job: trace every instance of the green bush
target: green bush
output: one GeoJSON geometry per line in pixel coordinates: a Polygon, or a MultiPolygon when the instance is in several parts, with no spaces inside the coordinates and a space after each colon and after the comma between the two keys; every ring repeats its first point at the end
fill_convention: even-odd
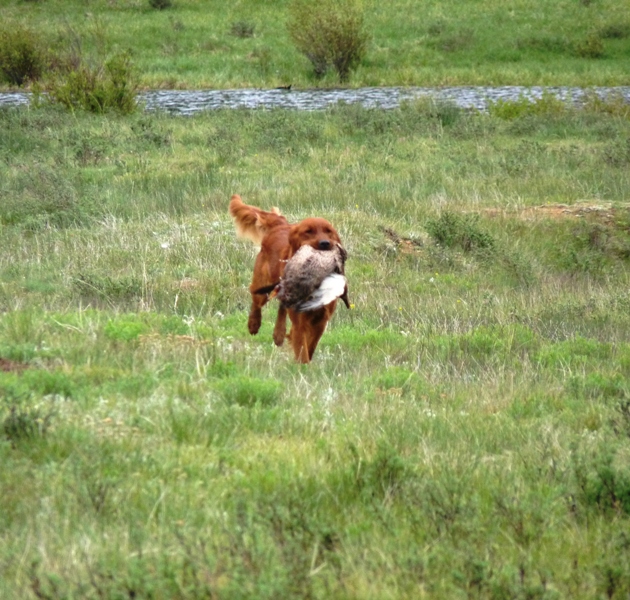
{"type": "Polygon", "coordinates": [[[489,251],[495,249],[495,240],[490,234],[480,229],[478,225],[478,215],[462,214],[446,211],[436,219],[429,220],[426,226],[428,232],[438,245],[448,248],[459,248],[466,252],[483,249],[489,251]]]}
{"type": "Polygon", "coordinates": [[[455,52],[465,50],[471,47],[474,42],[474,33],[472,29],[465,27],[448,35],[441,37],[437,45],[438,49],[444,52],[455,52]]]}
{"type": "Polygon", "coordinates": [[[30,369],[24,372],[21,380],[23,385],[27,387],[29,391],[42,396],[59,396],[65,398],[76,398],[78,391],[77,384],[68,373],[61,370],[30,369]]]}
{"type": "Polygon", "coordinates": [[[31,30],[18,26],[12,26],[11,30],[7,28],[0,31],[0,74],[11,84],[21,86],[28,81],[35,81],[40,78],[45,68],[45,52],[37,36],[31,30]]]}
{"type": "Polygon", "coordinates": [[[254,24],[247,21],[236,21],[231,26],[230,33],[234,36],[240,38],[249,38],[254,37],[255,28],[254,24]]]}
{"type": "Polygon", "coordinates": [[[149,0],[149,5],[153,8],[159,10],[163,10],[172,6],[172,0],[149,0]]]}
{"type": "Polygon", "coordinates": [[[605,514],[612,512],[620,514],[630,514],[630,472],[623,460],[618,459],[617,452],[612,446],[604,446],[592,456],[587,458],[581,455],[576,456],[574,460],[574,474],[578,491],[577,498],[587,507],[594,508],[605,514]]]}
{"type": "Polygon", "coordinates": [[[612,375],[604,375],[600,373],[593,373],[586,376],[573,377],[567,382],[566,389],[570,394],[579,398],[584,398],[601,400],[630,398],[630,388],[623,377],[618,374],[612,375]]]}
{"type": "Polygon", "coordinates": [[[367,49],[368,37],[364,29],[363,13],[360,6],[356,0],[323,0],[319,1],[307,0],[295,0],[290,7],[290,16],[287,27],[291,38],[299,51],[308,58],[312,64],[316,78],[322,77],[331,66],[335,69],[341,83],[345,82],[349,79],[350,73],[358,65],[365,55],[367,49]]]}
{"type": "Polygon", "coordinates": [[[99,300],[118,303],[125,302],[130,302],[142,298],[145,286],[142,280],[136,276],[127,276],[113,277],[109,275],[103,275],[99,273],[92,273],[88,272],[78,274],[73,280],[72,285],[73,289],[84,299],[91,302],[99,300]]]}
{"type": "Polygon", "coordinates": [[[11,394],[0,396],[0,439],[4,438],[14,444],[23,440],[31,440],[38,437],[44,437],[49,429],[51,420],[54,415],[52,411],[44,412],[38,407],[32,405],[32,398],[30,394],[17,395],[11,394]]]}
{"type": "Polygon", "coordinates": [[[114,111],[126,114],[133,113],[137,109],[136,96],[138,84],[136,74],[129,53],[118,53],[105,62],[91,65],[84,60],[80,60],[77,65],[69,68],[47,82],[44,89],[50,102],[62,105],[72,110],[78,109],[100,114],[110,111],[114,111]]]}
{"type": "Polygon", "coordinates": [[[144,323],[131,318],[130,319],[124,318],[123,319],[113,320],[109,321],[104,328],[104,333],[107,338],[114,341],[127,341],[127,342],[135,340],[141,335],[145,333],[149,330],[148,326],[144,323]]]}
{"type": "Polygon", "coordinates": [[[235,404],[244,407],[252,407],[256,405],[263,407],[267,407],[276,404],[281,394],[282,386],[280,382],[274,379],[263,379],[245,376],[229,377],[219,382],[216,386],[217,390],[224,399],[230,404],[235,404]]]}
{"type": "Polygon", "coordinates": [[[522,39],[516,40],[516,47],[521,50],[531,50],[546,54],[571,54],[572,46],[570,41],[566,36],[540,34],[522,39]]]}
{"type": "Polygon", "coordinates": [[[592,33],[585,38],[577,43],[575,49],[577,57],[594,59],[603,57],[605,53],[604,45],[598,34],[592,33]]]}
{"type": "Polygon", "coordinates": [[[386,442],[382,440],[378,442],[375,454],[372,458],[362,457],[354,445],[348,446],[352,457],[349,463],[348,480],[350,492],[358,492],[365,497],[380,498],[390,497],[398,493],[404,485],[414,481],[414,474],[407,462],[398,451],[386,442]]]}
{"type": "Polygon", "coordinates": [[[570,109],[569,104],[550,93],[544,92],[540,98],[532,101],[525,97],[521,97],[516,100],[499,100],[488,104],[488,111],[491,116],[506,120],[512,120],[525,117],[550,115],[555,116],[566,114],[570,109]]]}
{"type": "Polygon", "coordinates": [[[0,224],[16,226],[33,231],[53,227],[68,227],[87,222],[94,208],[91,199],[81,197],[74,183],[64,176],[60,169],[38,162],[28,170],[22,170],[12,177],[0,182],[0,224]]]}
{"type": "Polygon", "coordinates": [[[599,30],[599,34],[602,38],[607,39],[624,39],[630,37],[630,22],[625,22],[612,22],[605,25],[599,30]]]}

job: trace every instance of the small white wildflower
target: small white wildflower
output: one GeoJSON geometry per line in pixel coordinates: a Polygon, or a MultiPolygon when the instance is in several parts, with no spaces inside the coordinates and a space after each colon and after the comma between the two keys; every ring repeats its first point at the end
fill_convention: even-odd
{"type": "Polygon", "coordinates": [[[162,249],[168,249],[170,246],[171,245],[167,242],[164,242],[160,245],[162,249]]]}

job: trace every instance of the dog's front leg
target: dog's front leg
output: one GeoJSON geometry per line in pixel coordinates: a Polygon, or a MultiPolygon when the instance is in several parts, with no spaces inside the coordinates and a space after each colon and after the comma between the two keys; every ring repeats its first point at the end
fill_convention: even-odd
{"type": "Polygon", "coordinates": [[[277,317],[274,329],[273,335],[273,339],[276,346],[282,346],[286,337],[286,322],[287,310],[281,304],[278,310],[277,317]]]}
{"type": "Polygon", "coordinates": [[[292,323],[292,327],[290,332],[289,337],[296,361],[300,363],[306,364],[310,362],[312,353],[309,350],[310,329],[309,317],[311,313],[301,313],[291,310],[289,314],[292,323]]]}
{"type": "Polygon", "coordinates": [[[267,295],[256,294],[252,294],[252,303],[248,321],[248,329],[250,334],[253,335],[257,334],[261,326],[262,314],[261,308],[267,301],[267,295]]]}
{"type": "Polygon", "coordinates": [[[261,324],[262,313],[260,308],[253,305],[249,315],[248,324],[248,329],[250,334],[253,335],[257,334],[260,328],[261,324]]]}

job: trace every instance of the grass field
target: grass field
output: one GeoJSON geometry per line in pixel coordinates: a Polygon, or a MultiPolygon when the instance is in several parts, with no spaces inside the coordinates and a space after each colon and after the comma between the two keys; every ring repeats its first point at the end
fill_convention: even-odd
{"type": "Polygon", "coordinates": [[[593,104],[582,113],[548,102],[497,107],[487,116],[422,102],[384,113],[347,105],[319,113],[219,111],[188,118],[147,115],[97,117],[48,109],[0,110],[0,596],[4,598],[327,598],[626,598],[630,592],[630,206],[630,123],[624,106],[593,104]],[[279,206],[291,219],[323,215],[338,227],[349,253],[347,272],[353,309],[339,308],[309,367],[294,365],[289,351],[272,345],[273,308],[267,309],[260,335],[246,334],[249,281],[255,250],[235,237],[226,206],[232,192],[261,207],[279,206]]]}
{"type": "MultiPolygon", "coordinates": [[[[509,4],[496,0],[480,2],[394,0],[390,2],[364,1],[365,25],[371,40],[366,57],[348,82],[352,86],[416,85],[628,85],[630,81],[627,65],[630,52],[630,0],[520,0],[509,4]]],[[[117,51],[130,51],[141,76],[142,85],[151,88],[223,88],[292,86],[306,87],[339,85],[333,72],[320,81],[313,78],[309,63],[294,47],[287,32],[289,0],[221,2],[214,0],[173,0],[172,8],[160,11],[151,8],[148,0],[44,0],[38,1],[0,0],[3,27],[27,26],[34,30],[57,52],[72,51],[102,57],[117,51]],[[241,32],[253,33],[252,37],[241,37],[241,32]]]]}

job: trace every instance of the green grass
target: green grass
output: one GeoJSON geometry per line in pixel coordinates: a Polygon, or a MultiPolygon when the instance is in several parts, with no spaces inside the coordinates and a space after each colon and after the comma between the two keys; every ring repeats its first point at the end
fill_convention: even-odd
{"type": "MultiPolygon", "coordinates": [[[[436,1],[420,3],[406,0],[385,3],[366,0],[364,4],[366,24],[371,40],[365,60],[351,76],[349,86],[418,85],[628,85],[627,55],[630,50],[630,7],[628,0],[562,1],[521,0],[508,6],[498,0],[481,2],[436,1]]],[[[106,55],[115,51],[130,51],[141,75],[143,85],[150,88],[196,88],[271,87],[292,84],[298,88],[339,85],[332,72],[319,82],[313,77],[308,60],[295,50],[287,33],[288,0],[261,3],[253,0],[231,3],[202,0],[177,0],[169,10],[151,10],[148,0],[118,1],[94,0],[80,5],[66,0],[38,1],[2,0],[3,22],[25,25],[43,35],[57,51],[67,48],[70,43],[88,53],[106,55]],[[252,37],[239,37],[238,30],[252,31],[252,37]]]]}
{"type": "Polygon", "coordinates": [[[96,116],[46,109],[0,110],[0,501],[0,596],[8,598],[568,598],[626,598],[630,590],[627,556],[630,519],[630,206],[630,124],[621,106],[594,104],[582,113],[543,102],[531,112],[517,103],[481,116],[419,102],[388,113],[344,105],[321,113],[220,111],[184,119],[162,115],[96,116]],[[278,206],[293,220],[316,214],[332,220],[345,242],[352,311],[339,307],[309,367],[294,364],[290,350],[272,346],[273,307],[265,309],[261,334],[251,338],[246,327],[254,248],[236,238],[226,207],[233,191],[260,207],[278,206]]]}

